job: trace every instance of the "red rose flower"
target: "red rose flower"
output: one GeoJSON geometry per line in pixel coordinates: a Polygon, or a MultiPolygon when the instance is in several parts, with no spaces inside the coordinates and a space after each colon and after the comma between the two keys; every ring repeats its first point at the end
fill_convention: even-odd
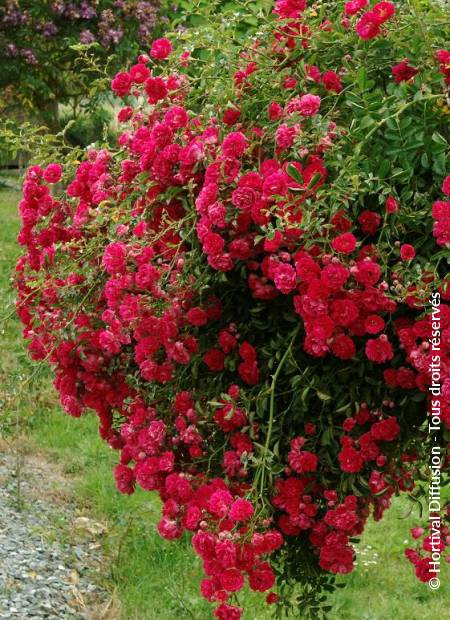
{"type": "Polygon", "coordinates": [[[232,126],[239,120],[241,113],[239,109],[237,108],[228,108],[224,113],[222,119],[224,123],[228,126],[232,126]]]}
{"type": "Polygon", "coordinates": [[[345,360],[350,359],[354,356],[356,352],[356,348],[354,343],[352,339],[348,336],[344,334],[338,334],[334,339],[331,345],[331,349],[335,356],[341,359],[345,360]]]}
{"type": "Polygon", "coordinates": [[[215,233],[207,233],[202,241],[203,245],[203,249],[205,253],[214,255],[219,254],[223,251],[225,243],[223,238],[219,234],[215,233]]]}
{"type": "Polygon", "coordinates": [[[398,211],[399,209],[399,205],[397,201],[393,196],[389,196],[385,204],[386,210],[388,214],[392,214],[398,211]]]}
{"type": "Polygon", "coordinates": [[[262,592],[269,590],[274,585],[275,581],[275,576],[270,566],[267,562],[262,562],[255,568],[249,573],[249,585],[252,590],[262,592]]]}
{"type": "Polygon", "coordinates": [[[372,9],[373,13],[379,21],[379,23],[383,23],[392,17],[393,17],[396,11],[395,6],[392,2],[387,1],[383,1],[374,5],[372,9]]]}
{"type": "Polygon", "coordinates": [[[333,239],[332,244],[331,244],[334,250],[340,253],[349,254],[355,250],[356,246],[356,239],[352,233],[344,233],[333,239]]]}
{"type": "Polygon", "coordinates": [[[152,58],[160,60],[165,59],[170,55],[173,49],[170,41],[166,38],[161,38],[154,41],[151,46],[150,55],[152,58]]]}
{"type": "Polygon", "coordinates": [[[148,102],[151,104],[155,104],[166,97],[168,92],[166,85],[164,81],[161,77],[151,77],[145,81],[145,90],[147,94],[148,98],[148,102]]]}
{"type": "Polygon", "coordinates": [[[210,370],[214,372],[221,372],[224,368],[225,354],[220,349],[212,348],[203,356],[203,360],[210,370]]]}
{"type": "Polygon", "coordinates": [[[260,374],[256,362],[242,362],[238,367],[238,373],[241,379],[248,385],[255,385],[259,382],[259,378],[260,374]]]}
{"type": "Polygon", "coordinates": [[[386,335],[382,335],[376,339],[369,339],[366,344],[365,351],[367,356],[370,361],[377,363],[385,363],[393,358],[393,351],[392,346],[388,339],[386,335]]]}
{"type": "Polygon", "coordinates": [[[366,333],[371,334],[375,334],[380,332],[384,329],[385,323],[383,319],[379,315],[372,314],[367,317],[364,323],[366,333]]]}
{"type": "Polygon", "coordinates": [[[370,432],[372,438],[378,441],[393,441],[397,437],[400,432],[400,427],[396,417],[392,416],[372,425],[370,432]]]}
{"type": "Polygon", "coordinates": [[[229,513],[229,518],[233,521],[238,522],[247,521],[252,518],[254,512],[254,508],[252,504],[247,500],[243,499],[237,499],[231,506],[229,513]]]}
{"type": "Polygon", "coordinates": [[[268,115],[270,120],[272,121],[280,119],[283,115],[283,108],[277,102],[273,102],[269,105],[268,110],[268,115]]]}
{"type": "Polygon", "coordinates": [[[367,12],[360,18],[356,25],[356,31],[359,36],[364,40],[369,40],[375,38],[380,32],[380,22],[378,17],[372,12],[367,12]]]}
{"type": "Polygon", "coordinates": [[[368,0],[352,0],[350,1],[345,3],[345,13],[347,16],[351,16],[356,14],[357,13],[368,4],[368,0]]]}
{"type": "Polygon", "coordinates": [[[187,313],[186,318],[192,325],[200,327],[206,324],[208,320],[207,313],[203,309],[199,307],[191,308],[187,313]]]}
{"type": "Polygon", "coordinates": [[[224,590],[228,592],[236,592],[240,590],[244,585],[244,578],[242,574],[238,569],[234,568],[229,568],[222,572],[220,578],[221,584],[224,590]]]}
{"type": "Polygon", "coordinates": [[[135,478],[133,470],[125,465],[119,464],[114,467],[114,476],[117,488],[121,493],[126,494],[132,494],[135,489],[135,478]]]}
{"type": "Polygon", "coordinates": [[[141,84],[145,82],[150,76],[150,71],[146,65],[141,63],[137,63],[139,64],[133,65],[130,69],[130,75],[132,82],[137,84],[141,84]]]}
{"type": "Polygon", "coordinates": [[[215,617],[219,620],[240,620],[243,612],[243,609],[223,603],[216,609],[214,613],[215,617]]]}
{"type": "Polygon", "coordinates": [[[338,458],[341,470],[347,473],[356,473],[362,470],[363,464],[363,460],[360,453],[351,446],[346,446],[339,452],[338,458]]]}
{"type": "Polygon", "coordinates": [[[114,78],[111,83],[111,87],[114,93],[121,97],[125,96],[130,92],[131,84],[131,79],[130,75],[126,72],[119,72],[114,78]]]}
{"type": "Polygon", "coordinates": [[[60,164],[52,163],[47,166],[43,173],[43,177],[46,182],[52,184],[58,183],[61,178],[63,169],[60,164]]]}
{"type": "Polygon", "coordinates": [[[342,88],[342,84],[340,79],[338,75],[333,71],[325,71],[322,76],[322,82],[324,86],[327,90],[333,91],[337,93],[341,92],[342,88]]]}
{"type": "Polygon", "coordinates": [[[244,153],[249,143],[243,133],[239,132],[232,132],[225,137],[222,144],[222,150],[223,154],[227,157],[233,158],[237,158],[241,157],[244,153]]]}
{"type": "Polygon", "coordinates": [[[378,264],[371,260],[366,259],[358,262],[355,268],[352,268],[351,273],[355,277],[356,281],[365,286],[372,286],[378,282],[381,276],[381,269],[378,264]]]}
{"type": "Polygon", "coordinates": [[[450,195],[450,175],[448,175],[444,180],[442,186],[442,192],[447,195],[450,195]]]}
{"type": "Polygon", "coordinates": [[[360,224],[363,232],[367,235],[373,236],[377,231],[381,223],[382,219],[380,215],[374,212],[368,210],[364,210],[357,219],[360,224]]]}
{"type": "Polygon", "coordinates": [[[409,65],[409,60],[405,59],[393,67],[392,68],[392,74],[396,83],[400,83],[404,81],[408,81],[414,77],[418,73],[417,69],[409,65]]]}
{"type": "Polygon", "coordinates": [[[403,244],[400,249],[400,254],[401,258],[403,261],[407,261],[412,260],[415,256],[415,250],[413,246],[409,244],[403,244]]]}

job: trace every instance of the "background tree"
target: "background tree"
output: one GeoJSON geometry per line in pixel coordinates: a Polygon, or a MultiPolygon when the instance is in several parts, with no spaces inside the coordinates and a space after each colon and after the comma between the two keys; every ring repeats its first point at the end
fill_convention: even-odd
{"type": "Polygon", "coordinates": [[[157,25],[162,0],[76,0],[66,2],[62,0],[6,0],[0,11],[0,87],[5,111],[19,111],[22,116],[36,115],[54,128],[57,124],[58,104],[70,104],[74,117],[87,94],[92,106],[92,97],[102,90],[103,80],[108,81],[103,70],[121,66],[125,58],[132,57],[148,45],[157,25]]]}

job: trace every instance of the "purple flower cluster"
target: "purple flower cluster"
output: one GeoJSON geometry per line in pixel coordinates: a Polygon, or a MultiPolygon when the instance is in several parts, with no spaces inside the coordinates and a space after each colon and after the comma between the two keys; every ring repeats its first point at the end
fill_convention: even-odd
{"type": "Polygon", "coordinates": [[[94,19],[97,15],[97,11],[87,0],[83,0],[79,6],[72,2],[66,3],[61,0],[57,0],[51,5],[51,10],[58,15],[70,20],[81,19],[89,20],[94,19]]]}
{"type": "Polygon", "coordinates": [[[4,15],[2,21],[5,27],[18,27],[28,24],[29,18],[27,14],[21,12],[15,5],[11,3],[7,3],[4,11],[4,15]]]}
{"type": "Polygon", "coordinates": [[[35,28],[41,35],[47,39],[50,39],[57,34],[58,28],[54,22],[50,21],[43,21],[36,24],[35,28]]]}

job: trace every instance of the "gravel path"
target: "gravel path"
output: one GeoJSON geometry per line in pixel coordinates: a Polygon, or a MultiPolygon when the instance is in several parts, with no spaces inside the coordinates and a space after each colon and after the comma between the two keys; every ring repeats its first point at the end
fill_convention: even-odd
{"type": "Polygon", "coordinates": [[[23,506],[18,510],[17,476],[14,456],[0,453],[0,620],[42,620],[47,619],[90,620],[110,617],[102,609],[107,596],[96,583],[101,569],[101,559],[98,540],[104,530],[104,526],[78,514],[67,493],[68,484],[52,465],[39,458],[27,457],[20,474],[20,502],[23,506]]]}

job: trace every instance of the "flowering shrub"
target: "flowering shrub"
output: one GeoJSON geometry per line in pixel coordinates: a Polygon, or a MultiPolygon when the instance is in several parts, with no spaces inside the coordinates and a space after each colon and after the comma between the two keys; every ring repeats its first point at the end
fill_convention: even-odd
{"type": "MultiPolygon", "coordinates": [[[[101,436],[121,454],[113,475],[121,493],[132,494],[136,486],[158,492],[163,504],[158,530],[169,541],[191,531],[193,548],[203,561],[202,595],[215,604],[215,618],[237,620],[243,613],[234,595],[246,585],[266,595],[268,603],[292,603],[291,583],[304,584],[296,601],[316,619],[322,613],[320,589],[330,590],[334,574],[350,573],[356,560],[352,542],[361,534],[370,515],[380,520],[395,493],[420,494],[414,483],[426,475],[431,443],[442,446],[443,471],[450,423],[450,295],[447,264],[450,229],[450,179],[446,174],[446,95],[448,91],[450,52],[443,49],[445,19],[437,12],[420,16],[423,30],[417,31],[417,17],[407,5],[361,1],[308,8],[303,0],[278,0],[256,36],[239,54],[217,42],[220,71],[202,62],[188,32],[176,40],[160,39],[128,69],[114,76],[111,90],[126,101],[118,116],[123,127],[117,152],[91,150],[73,173],[56,164],[28,169],[19,209],[24,223],[18,240],[27,250],[17,265],[18,310],[33,359],[50,361],[63,408],[76,418],[89,408],[98,414],[101,436]],[[440,393],[433,392],[433,336],[437,320],[441,329],[440,393]],[[428,433],[428,417],[439,409],[443,427],[437,438],[428,433]],[[51,188],[63,176],[68,188],[59,196],[51,188]],[[430,299],[442,302],[431,315],[430,299]]],[[[411,551],[407,553],[423,578],[422,553],[411,551]]],[[[450,541],[445,526],[440,533],[443,549],[450,541]]]]}

